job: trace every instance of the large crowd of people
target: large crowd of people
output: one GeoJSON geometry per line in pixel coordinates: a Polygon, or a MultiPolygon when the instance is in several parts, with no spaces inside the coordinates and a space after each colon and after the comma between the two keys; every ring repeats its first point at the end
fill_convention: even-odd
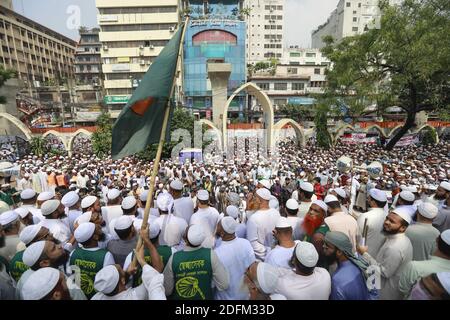
{"type": "Polygon", "coordinates": [[[155,193],[149,196],[150,175],[154,164],[130,157],[119,160],[100,159],[88,152],[65,156],[28,156],[16,162],[21,168],[20,178],[2,183],[0,196],[0,299],[49,300],[71,299],[114,300],[230,300],[299,299],[324,300],[441,300],[450,298],[450,142],[443,141],[435,145],[407,146],[388,151],[374,145],[360,146],[339,144],[327,151],[311,145],[301,148],[291,140],[280,142],[277,158],[265,159],[256,154],[246,152],[242,158],[230,158],[212,163],[192,162],[180,163],[169,159],[161,160],[155,183],[155,193]],[[338,163],[342,156],[350,157],[352,164],[342,170],[338,163]],[[382,171],[375,174],[368,169],[374,161],[381,163],[382,171]],[[148,223],[144,223],[146,204],[150,198],[152,203],[149,210],[148,223]]]}

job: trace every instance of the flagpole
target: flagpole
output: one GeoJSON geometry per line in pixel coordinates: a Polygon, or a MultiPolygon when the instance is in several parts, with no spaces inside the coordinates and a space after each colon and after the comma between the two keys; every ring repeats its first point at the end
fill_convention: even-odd
{"type": "MultiPolygon", "coordinates": [[[[170,100],[173,95],[177,77],[174,75],[173,83],[168,101],[167,101],[163,123],[161,131],[160,138],[157,151],[156,156],[154,160],[153,168],[150,180],[150,184],[143,216],[143,220],[142,224],[141,229],[147,228],[150,209],[153,203],[153,192],[154,194],[156,176],[159,168],[159,165],[165,140],[166,133],[170,112],[170,100]]],[[[177,72],[178,66],[178,62],[182,56],[183,43],[185,35],[186,30],[189,22],[189,16],[186,16],[186,18],[181,37],[179,50],[177,60],[177,65],[175,69],[175,75],[177,72]]],[[[139,236],[138,242],[136,246],[136,251],[140,249],[143,244],[142,238],[139,236]]],[[[133,267],[136,266],[137,258],[135,253],[133,258],[132,265],[133,267]]]]}

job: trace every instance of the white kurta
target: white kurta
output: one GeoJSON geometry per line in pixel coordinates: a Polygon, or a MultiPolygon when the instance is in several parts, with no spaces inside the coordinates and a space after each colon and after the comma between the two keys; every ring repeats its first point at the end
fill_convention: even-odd
{"type": "Polygon", "coordinates": [[[206,235],[206,238],[202,244],[202,247],[210,248],[214,248],[215,233],[216,227],[219,220],[220,214],[216,209],[212,207],[206,208],[199,208],[197,212],[192,215],[190,223],[192,225],[196,224],[201,225],[206,235]]]}
{"type": "Polygon", "coordinates": [[[292,258],[294,250],[296,245],[299,241],[296,241],[294,245],[290,248],[282,247],[278,245],[268,253],[266,257],[265,262],[274,266],[277,267],[288,269],[293,269],[289,266],[289,262],[292,258]]]}
{"type": "Polygon", "coordinates": [[[162,245],[175,246],[180,244],[182,240],[182,237],[188,225],[184,219],[175,216],[171,214],[170,215],[164,214],[154,220],[154,223],[158,223],[161,229],[159,237],[159,244],[162,245]]]}
{"type": "Polygon", "coordinates": [[[385,236],[382,232],[383,226],[386,216],[384,209],[380,208],[372,208],[367,212],[363,213],[359,216],[357,221],[358,225],[359,232],[362,236],[364,226],[364,222],[367,217],[367,224],[368,228],[366,246],[368,246],[368,252],[371,256],[375,257],[383,244],[385,240],[385,236]]]}
{"type": "Polygon", "coordinates": [[[253,249],[248,240],[239,238],[236,238],[230,241],[222,241],[220,246],[214,250],[222,263],[228,272],[230,281],[228,289],[223,291],[216,291],[215,300],[243,300],[247,299],[247,295],[239,290],[240,288],[241,281],[247,269],[255,260],[253,249]]]}
{"type": "Polygon", "coordinates": [[[304,276],[296,274],[293,270],[286,270],[285,274],[279,278],[275,292],[284,296],[289,300],[328,300],[331,290],[331,278],[328,271],[320,267],[316,267],[310,276],[304,276]]]}
{"type": "Polygon", "coordinates": [[[59,219],[48,219],[46,218],[40,222],[41,225],[49,229],[49,231],[53,234],[54,238],[58,240],[63,244],[67,243],[70,239],[72,234],[69,228],[64,222],[59,219]]]}
{"type": "Polygon", "coordinates": [[[96,293],[91,300],[166,300],[166,298],[163,284],[164,282],[164,276],[149,265],[148,264],[144,266],[142,276],[142,284],[135,288],[130,288],[114,296],[108,296],[100,292],[96,293]]]}
{"type": "Polygon", "coordinates": [[[110,225],[111,221],[123,215],[123,211],[120,205],[112,205],[114,206],[109,206],[101,207],[102,216],[105,222],[109,229],[109,223],[110,225]]]}
{"type": "Polygon", "coordinates": [[[291,225],[293,233],[293,239],[296,240],[300,240],[301,226],[303,222],[303,218],[300,218],[296,216],[288,216],[287,218],[287,222],[291,225]]]}
{"type": "Polygon", "coordinates": [[[264,210],[259,210],[254,213],[249,219],[247,223],[247,240],[249,240],[254,250],[257,259],[263,261],[264,261],[266,255],[273,243],[273,236],[272,232],[274,229],[276,224],[280,217],[279,211],[274,209],[268,209],[264,210]]]}
{"type": "Polygon", "coordinates": [[[299,207],[297,216],[300,218],[304,218],[308,212],[312,203],[313,202],[299,202],[299,207]]]}
{"type": "Polygon", "coordinates": [[[194,206],[191,198],[189,197],[181,197],[181,198],[174,200],[174,215],[185,220],[188,225],[190,224],[190,219],[194,212],[194,206]]]}

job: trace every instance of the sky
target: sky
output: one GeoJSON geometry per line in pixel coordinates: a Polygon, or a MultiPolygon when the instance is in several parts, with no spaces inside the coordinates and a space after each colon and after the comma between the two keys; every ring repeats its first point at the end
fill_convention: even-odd
{"type": "MultiPolygon", "coordinates": [[[[95,0],[13,0],[14,10],[19,13],[43,25],[61,33],[75,40],[78,40],[78,24],[88,27],[93,27],[97,26],[96,18],[97,12],[95,5],[95,0]]],[[[311,43],[311,31],[326,21],[328,17],[337,5],[338,0],[285,0],[285,45],[298,45],[301,47],[309,47],[311,43]]]]}

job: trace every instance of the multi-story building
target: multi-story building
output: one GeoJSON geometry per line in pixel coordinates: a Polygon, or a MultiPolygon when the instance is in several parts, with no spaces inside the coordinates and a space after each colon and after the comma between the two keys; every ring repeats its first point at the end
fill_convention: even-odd
{"type": "MultiPolygon", "coordinates": [[[[96,6],[99,12],[98,17],[98,23],[100,27],[99,39],[102,44],[101,55],[104,78],[105,102],[110,109],[120,110],[125,106],[133,91],[137,86],[152,62],[159,54],[174,34],[180,21],[181,16],[179,11],[180,5],[179,0],[96,0],[96,6]]],[[[175,93],[178,97],[181,88],[178,84],[175,93]]]]}
{"type": "Polygon", "coordinates": [[[321,65],[328,66],[330,62],[321,52],[319,49],[304,48],[300,48],[297,46],[292,46],[284,49],[282,58],[278,60],[280,60],[281,64],[290,65],[321,65]]]}
{"type": "MultiPolygon", "coordinates": [[[[213,60],[222,62],[232,67],[227,87],[227,96],[229,96],[246,81],[246,58],[245,54],[246,26],[242,12],[243,0],[186,0],[183,5],[190,10],[191,21],[186,32],[184,50],[184,86],[185,104],[203,116],[210,114],[213,101],[212,96],[211,82],[208,76],[208,62],[213,60]]],[[[244,107],[245,98],[244,94],[239,94],[233,101],[229,109],[231,113],[242,112],[244,107]]]]}
{"type": "MultiPolygon", "coordinates": [[[[321,48],[324,46],[323,37],[329,35],[333,37],[337,41],[349,36],[360,34],[369,29],[375,27],[379,27],[379,25],[381,14],[379,6],[378,7],[379,0],[340,0],[336,8],[331,14],[327,21],[312,32],[312,48],[321,48]]],[[[391,5],[399,4],[403,0],[389,0],[391,5]]]]}
{"type": "Polygon", "coordinates": [[[17,13],[6,7],[0,6],[0,38],[1,42],[0,51],[0,62],[4,67],[16,70],[18,78],[24,82],[31,92],[32,88],[44,85],[48,82],[58,82],[62,83],[66,79],[73,79],[74,75],[73,64],[76,41],[72,40],[17,13]]]}
{"type": "Polygon", "coordinates": [[[75,56],[75,73],[77,84],[92,85],[101,85],[102,81],[101,58],[100,49],[101,51],[101,44],[99,40],[99,33],[100,29],[94,28],[90,30],[83,28],[79,29],[80,39],[77,46],[75,56]]]}
{"type": "Polygon", "coordinates": [[[284,20],[285,0],[245,0],[245,8],[249,10],[246,14],[247,30],[247,61],[252,64],[259,61],[269,60],[273,58],[277,59],[281,59],[283,54],[284,30],[284,20]]]}

